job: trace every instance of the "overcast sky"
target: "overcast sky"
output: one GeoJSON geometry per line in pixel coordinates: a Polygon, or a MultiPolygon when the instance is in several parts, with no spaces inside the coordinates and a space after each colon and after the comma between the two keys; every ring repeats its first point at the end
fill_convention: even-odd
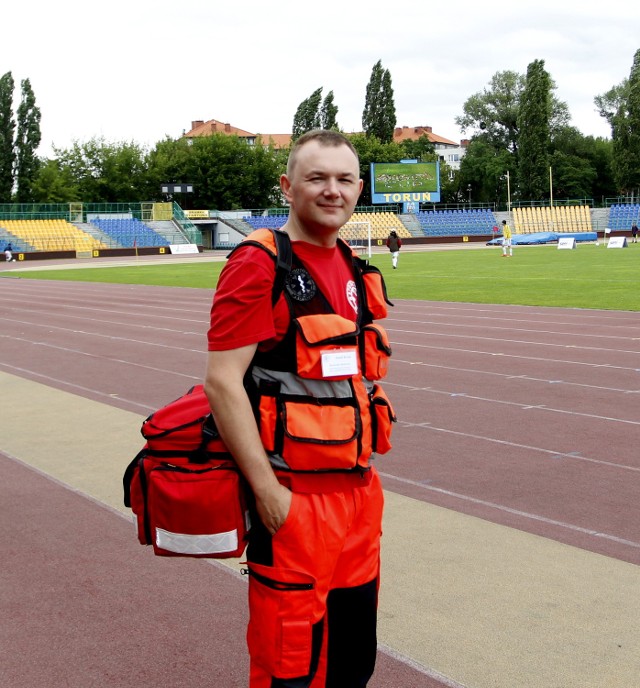
{"type": "Polygon", "coordinates": [[[610,137],[608,123],[597,114],[592,100],[629,76],[635,51],[640,47],[640,3],[624,0],[605,2],[545,0],[505,3],[491,0],[433,3],[423,0],[397,2],[332,0],[316,3],[303,0],[184,0],[113,0],[103,3],[69,0],[14,0],[0,12],[0,74],[11,71],[16,82],[15,107],[20,99],[20,79],[29,78],[42,114],[42,155],[51,155],[51,145],[63,148],[100,136],[110,142],[133,141],[149,147],[166,136],[179,137],[196,120],[216,119],[255,133],[289,133],[297,106],[317,88],[334,92],[339,126],[346,131],[360,131],[367,83],[377,59],[391,72],[398,126],[431,126],[435,133],[457,142],[464,136],[455,123],[467,98],[486,88],[495,72],[510,70],[525,74],[528,63],[541,58],[557,86],[556,96],[568,104],[573,124],[585,135],[610,137]]]}

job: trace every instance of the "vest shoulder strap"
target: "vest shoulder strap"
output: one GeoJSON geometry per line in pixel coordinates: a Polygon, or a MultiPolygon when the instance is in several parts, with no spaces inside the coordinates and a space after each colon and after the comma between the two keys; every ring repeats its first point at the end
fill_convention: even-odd
{"type": "Polygon", "coordinates": [[[287,233],[278,229],[272,229],[265,228],[255,230],[245,239],[232,250],[228,257],[241,247],[249,245],[256,246],[266,251],[274,258],[276,271],[272,294],[272,305],[275,305],[283,291],[286,277],[291,270],[293,256],[291,246],[291,242],[287,233]]]}

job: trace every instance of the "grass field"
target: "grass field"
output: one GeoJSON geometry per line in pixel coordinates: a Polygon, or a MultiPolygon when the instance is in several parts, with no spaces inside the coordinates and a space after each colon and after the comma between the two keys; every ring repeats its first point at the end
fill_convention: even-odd
{"type": "MultiPolygon", "coordinates": [[[[558,250],[556,246],[515,247],[513,258],[501,258],[501,248],[490,248],[416,252],[402,251],[398,270],[392,270],[389,254],[374,254],[371,262],[380,267],[385,276],[390,298],[444,301],[606,309],[640,311],[640,244],[632,244],[626,249],[618,250],[590,244],[578,246],[575,250],[558,250]]],[[[13,270],[3,276],[37,279],[157,285],[213,289],[224,263],[204,262],[194,264],[136,265],[126,267],[25,271],[13,270]]]]}

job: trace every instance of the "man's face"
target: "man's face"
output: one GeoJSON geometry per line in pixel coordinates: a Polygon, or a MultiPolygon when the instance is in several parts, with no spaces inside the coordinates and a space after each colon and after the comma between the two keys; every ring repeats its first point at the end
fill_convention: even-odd
{"type": "Polygon", "coordinates": [[[316,141],[310,141],[298,150],[291,176],[283,175],[281,181],[283,192],[303,230],[310,235],[321,237],[334,232],[341,227],[350,219],[362,189],[357,158],[347,146],[322,146],[316,141]]]}

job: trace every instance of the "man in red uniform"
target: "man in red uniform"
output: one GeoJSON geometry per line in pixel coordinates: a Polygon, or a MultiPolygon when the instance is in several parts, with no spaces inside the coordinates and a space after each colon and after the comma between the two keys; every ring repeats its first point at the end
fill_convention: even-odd
{"type": "Polygon", "coordinates": [[[371,420],[386,399],[378,386],[364,379],[357,345],[365,307],[361,277],[338,238],[338,231],[351,217],[362,188],[357,153],[349,141],[339,133],[319,130],[304,134],[294,145],[280,185],[291,211],[284,229],[290,238],[294,260],[279,300],[271,305],[276,263],[268,250],[250,239],[233,252],[220,277],[214,299],[208,341],[209,354],[205,385],[218,429],[251,487],[256,506],[248,548],[250,688],[364,688],[373,672],[376,654],[376,625],[383,495],[378,475],[368,462],[370,453],[388,450],[388,437],[376,439],[385,423],[371,420]],[[320,348],[309,344],[314,336],[323,338],[320,348]]]}

